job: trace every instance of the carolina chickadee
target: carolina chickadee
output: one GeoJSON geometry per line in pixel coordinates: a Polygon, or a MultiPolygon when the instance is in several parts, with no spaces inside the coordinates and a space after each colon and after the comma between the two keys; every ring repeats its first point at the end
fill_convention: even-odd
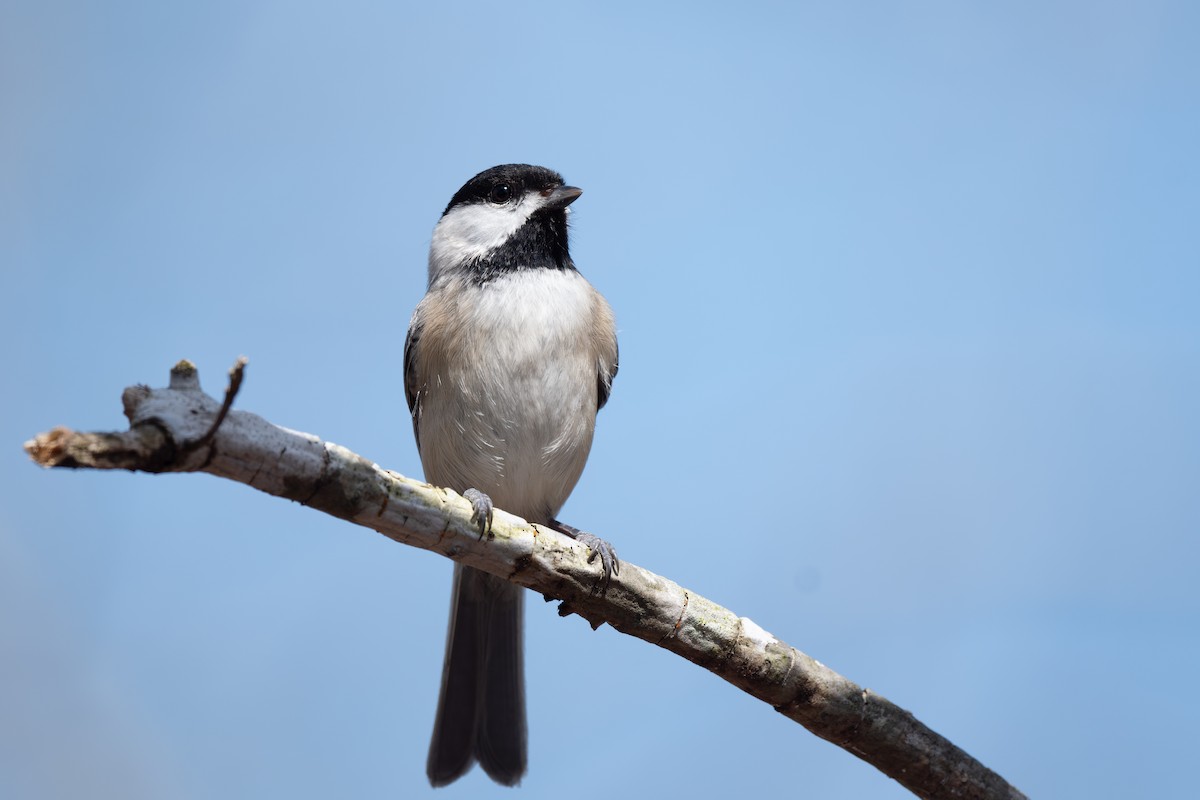
{"type": "MultiPolygon", "coordinates": [[[[405,347],[405,389],[426,481],[458,491],[470,500],[482,535],[490,528],[493,505],[577,538],[601,558],[603,589],[620,564],[608,543],[555,520],[580,476],[590,449],[597,411],[606,403],[619,364],[614,318],[610,306],[576,269],[568,252],[567,207],[582,194],[550,169],[527,165],[501,165],[477,174],[455,194],[434,229],[429,257],[428,290],[412,316],[405,347]]],[[[442,787],[464,774],[476,759],[492,780],[515,786],[526,770],[527,746],[522,647],[522,589],[484,572],[456,565],[442,682],[427,767],[430,783],[442,787]]]]}

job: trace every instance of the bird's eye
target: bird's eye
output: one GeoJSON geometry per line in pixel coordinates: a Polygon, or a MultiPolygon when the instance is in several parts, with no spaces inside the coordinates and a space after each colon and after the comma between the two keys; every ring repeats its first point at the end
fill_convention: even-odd
{"type": "Polygon", "coordinates": [[[488,195],[489,201],[496,204],[502,204],[508,201],[512,196],[512,188],[507,184],[500,184],[492,187],[488,195]]]}

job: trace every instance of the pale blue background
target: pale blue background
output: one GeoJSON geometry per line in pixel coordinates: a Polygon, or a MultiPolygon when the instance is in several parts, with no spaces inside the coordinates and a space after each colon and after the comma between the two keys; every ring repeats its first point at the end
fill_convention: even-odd
{"type": "MultiPolygon", "coordinates": [[[[574,257],[618,311],[623,365],[587,471],[563,517],[613,540],[623,556],[709,596],[916,714],[1036,798],[1182,797],[1194,791],[1200,616],[1196,565],[1200,507],[1200,6],[1190,2],[709,4],[91,3],[5,2],[0,21],[0,375],[0,796],[7,798],[408,798],[430,793],[422,773],[442,653],[450,563],[302,508],[211,477],[42,472],[26,461],[20,442],[52,425],[120,429],[120,390],[137,381],[162,385],[177,358],[193,358],[214,393],[237,354],[252,358],[239,406],[347,446],[402,473],[420,475],[401,388],[401,347],[409,313],[423,292],[428,234],[452,192],[477,170],[509,160],[548,164],[586,191],[574,214],[574,257]]],[[[493,787],[477,770],[440,797],[748,796],[904,798],[900,786],[693,665],[608,629],[594,632],[532,597],[528,610],[531,769],[519,795],[493,787]]]]}

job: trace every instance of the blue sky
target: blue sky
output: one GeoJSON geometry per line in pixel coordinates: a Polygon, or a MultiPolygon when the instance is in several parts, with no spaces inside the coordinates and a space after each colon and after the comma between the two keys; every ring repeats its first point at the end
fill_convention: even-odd
{"type": "MultiPolygon", "coordinates": [[[[572,215],[574,260],[617,310],[623,363],[585,475],[562,516],[613,541],[622,556],[708,596],[906,708],[1034,797],[1179,797],[1192,789],[1200,619],[1196,574],[1200,486],[1200,13],[1185,2],[667,4],[77,3],[8,3],[0,30],[0,321],[5,413],[0,416],[0,796],[21,798],[414,797],[430,792],[422,772],[442,656],[450,562],[212,477],[43,472],[27,462],[19,443],[50,426],[119,429],[122,387],[163,383],[176,359],[192,358],[214,394],[239,353],[252,359],[238,406],[339,443],[404,474],[421,474],[403,399],[400,353],[409,314],[423,292],[429,232],[451,194],[476,171],[504,161],[544,163],[586,190],[572,215]]],[[[655,648],[529,602],[527,639],[532,761],[522,797],[798,792],[811,797],[903,798],[900,786],[696,667],[655,648]]],[[[475,771],[441,797],[509,796],[475,771]]]]}

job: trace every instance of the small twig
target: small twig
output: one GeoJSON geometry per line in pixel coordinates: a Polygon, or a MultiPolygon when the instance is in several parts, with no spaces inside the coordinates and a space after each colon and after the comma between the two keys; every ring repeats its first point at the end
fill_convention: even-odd
{"type": "Polygon", "coordinates": [[[235,399],[240,390],[249,358],[240,355],[234,365],[229,371],[229,382],[227,386],[222,404],[213,422],[204,435],[194,442],[189,443],[184,447],[185,451],[194,451],[211,443],[232,407],[235,399]]]}

